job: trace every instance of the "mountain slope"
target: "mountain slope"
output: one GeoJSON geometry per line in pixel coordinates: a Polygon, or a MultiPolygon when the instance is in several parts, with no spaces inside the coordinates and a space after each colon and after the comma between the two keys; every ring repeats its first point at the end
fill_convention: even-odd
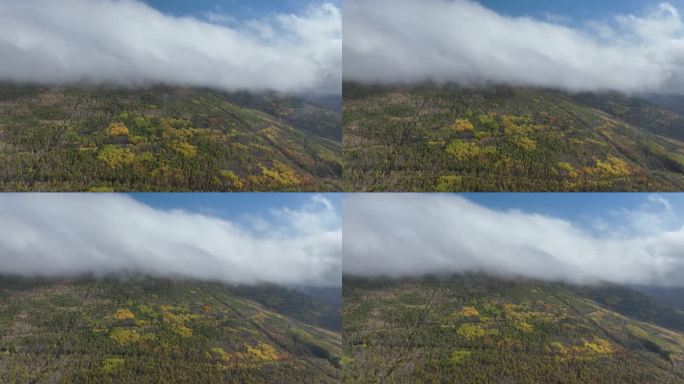
{"type": "MultiPolygon", "coordinates": [[[[341,339],[339,332],[323,328],[315,323],[298,320],[265,307],[243,296],[233,287],[212,283],[137,278],[130,281],[81,279],[77,280],[37,280],[4,277],[0,281],[0,383],[100,382],[255,383],[278,382],[315,383],[338,382],[340,378],[338,363],[341,339]]],[[[291,302],[290,312],[327,311],[300,296],[291,302]]],[[[281,297],[286,297],[288,290],[272,286],[261,288],[281,297]]]]}
{"type": "Polygon", "coordinates": [[[684,189],[684,116],[644,100],[612,94],[572,94],[556,90],[504,87],[477,89],[433,85],[380,87],[346,83],[344,87],[344,177],[346,190],[421,191],[667,191],[684,189]]]}
{"type": "Polygon", "coordinates": [[[0,190],[81,191],[93,190],[138,191],[261,191],[338,190],[341,176],[340,143],[340,113],[321,108],[299,99],[272,94],[224,93],[212,90],[164,87],[137,89],[71,87],[65,88],[9,85],[0,85],[0,190]]]}
{"type": "MultiPolygon", "coordinates": [[[[493,278],[480,275],[466,275],[453,277],[398,280],[344,278],[344,346],[343,369],[345,382],[382,382],[545,383],[665,383],[684,382],[684,332],[658,326],[658,314],[648,314],[650,322],[642,321],[627,314],[662,306],[643,296],[634,301],[638,293],[606,287],[581,288],[560,284],[493,278]],[[606,306],[590,297],[609,296],[643,306],[606,306]]],[[[678,321],[684,321],[684,312],[677,311],[678,321]]]]}

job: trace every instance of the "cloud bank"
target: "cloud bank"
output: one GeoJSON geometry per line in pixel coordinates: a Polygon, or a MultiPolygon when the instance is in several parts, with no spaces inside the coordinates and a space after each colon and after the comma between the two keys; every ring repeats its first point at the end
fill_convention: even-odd
{"type": "MultiPolygon", "coordinates": [[[[611,282],[621,284],[638,284],[662,286],[684,286],[684,226],[677,230],[667,230],[663,220],[655,223],[662,230],[651,232],[650,228],[640,232],[633,226],[626,236],[623,228],[615,227],[614,233],[605,228],[600,235],[595,231],[587,231],[568,221],[553,217],[516,211],[497,211],[480,206],[456,195],[393,194],[345,195],[343,218],[343,267],[345,273],[360,276],[378,276],[403,277],[445,273],[482,272],[499,275],[578,283],[611,282]]],[[[648,212],[624,211],[624,217],[636,220],[640,216],[647,222],[654,223],[648,212]]]]}
{"type": "Polygon", "coordinates": [[[162,277],[182,277],[248,284],[262,282],[289,285],[339,286],[341,282],[341,231],[338,213],[324,197],[316,196],[306,206],[296,209],[277,209],[268,217],[253,217],[246,221],[256,223],[244,225],[224,219],[178,210],[167,211],[155,209],[126,196],[86,194],[79,195],[7,194],[0,197],[0,273],[28,276],[73,276],[90,273],[100,275],[130,272],[162,277]]]}
{"type": "Polygon", "coordinates": [[[343,71],[345,80],[386,83],[409,83],[430,80],[440,82],[455,82],[464,85],[479,85],[493,83],[561,88],[576,91],[600,91],[607,90],[627,92],[684,93],[684,22],[677,8],[666,2],[654,6],[640,15],[618,15],[612,20],[604,22],[591,21],[575,27],[556,22],[526,18],[508,17],[497,13],[471,0],[347,0],[344,4],[343,71]]]}
{"type": "Polygon", "coordinates": [[[94,83],[109,83],[133,86],[161,83],[186,86],[200,86],[231,90],[274,90],[284,92],[331,94],[341,92],[341,16],[339,8],[331,3],[312,5],[298,14],[283,14],[237,23],[228,15],[207,14],[204,19],[186,17],[180,18],[166,15],[137,0],[2,0],[0,7],[0,80],[54,84],[81,82],[94,83]]]}

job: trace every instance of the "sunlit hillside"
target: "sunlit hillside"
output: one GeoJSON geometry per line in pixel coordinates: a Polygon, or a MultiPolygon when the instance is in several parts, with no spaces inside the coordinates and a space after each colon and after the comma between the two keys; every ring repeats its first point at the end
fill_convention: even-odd
{"type": "Polygon", "coordinates": [[[21,191],[317,191],[339,190],[341,181],[340,139],[341,133],[340,113],[296,98],[269,93],[226,93],[205,89],[169,87],[155,87],[147,89],[130,89],[95,87],[70,87],[64,88],[8,85],[0,85],[0,190],[21,191]]]}
{"type": "Polygon", "coordinates": [[[612,94],[574,94],[549,89],[497,87],[483,89],[428,85],[384,87],[346,83],[345,87],[344,112],[344,134],[345,186],[347,190],[378,191],[676,191],[684,189],[684,116],[641,99],[612,94]]]}

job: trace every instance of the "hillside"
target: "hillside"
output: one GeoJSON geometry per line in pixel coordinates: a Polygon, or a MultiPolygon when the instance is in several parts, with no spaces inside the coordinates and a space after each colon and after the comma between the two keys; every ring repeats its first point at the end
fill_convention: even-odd
{"type": "Polygon", "coordinates": [[[341,114],[296,98],[269,93],[253,94],[244,92],[226,93],[205,89],[176,88],[159,86],[146,89],[129,89],[98,87],[45,87],[2,84],[0,88],[0,190],[15,191],[314,191],[339,190],[341,182],[341,114]]]}
{"type": "Polygon", "coordinates": [[[0,383],[98,382],[175,383],[331,383],[340,381],[339,358],[342,343],[339,329],[329,328],[329,320],[320,314],[340,313],[337,310],[289,290],[273,286],[248,288],[226,286],[216,283],[135,278],[125,281],[117,279],[40,280],[0,277],[0,383]],[[271,297],[287,301],[287,306],[256,303],[252,298],[256,292],[264,293],[271,290],[271,297]],[[294,299],[288,299],[289,294],[296,295],[294,299]]]}
{"type": "Polygon", "coordinates": [[[684,314],[628,289],[610,286],[576,287],[563,284],[521,280],[508,280],[477,275],[465,275],[452,277],[399,280],[344,278],[344,342],[343,372],[345,383],[360,382],[550,383],[678,383],[684,381],[684,314]]]}
{"type": "Polygon", "coordinates": [[[678,191],[684,189],[684,116],[645,100],[613,94],[576,94],[546,89],[499,87],[477,89],[429,85],[384,87],[345,83],[344,88],[343,147],[345,165],[344,174],[345,189],[359,191],[678,191]]]}

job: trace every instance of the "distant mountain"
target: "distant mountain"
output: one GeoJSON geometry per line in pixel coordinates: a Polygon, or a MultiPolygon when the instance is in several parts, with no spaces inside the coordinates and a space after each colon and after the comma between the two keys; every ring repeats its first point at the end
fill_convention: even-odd
{"type": "Polygon", "coordinates": [[[343,374],[346,381],[395,383],[414,382],[506,383],[677,383],[684,381],[684,312],[666,306],[644,295],[623,287],[609,286],[581,287],[557,283],[497,278],[480,275],[462,275],[447,277],[397,280],[344,277],[344,339],[343,374]]]}
{"type": "Polygon", "coordinates": [[[344,130],[345,189],[360,191],[684,191],[684,116],[671,109],[664,108],[644,99],[611,93],[599,94],[576,94],[550,89],[506,87],[464,88],[453,85],[377,86],[344,83],[344,130]]]}
{"type": "Polygon", "coordinates": [[[341,287],[319,287],[302,286],[294,288],[297,290],[308,296],[312,297],[334,308],[341,310],[342,306],[342,291],[341,287]]]}
{"type": "Polygon", "coordinates": [[[333,320],[320,314],[336,312],[305,296],[281,287],[269,286],[246,288],[196,281],[135,278],[125,281],[118,279],[28,279],[5,277],[0,279],[0,383],[98,382],[139,383],[176,382],[193,383],[336,383],[340,381],[339,357],[341,352],[341,334],[326,325],[333,320]],[[258,296],[271,298],[270,302],[261,305],[258,296]]]}
{"type": "Polygon", "coordinates": [[[206,89],[159,86],[145,89],[130,89],[99,87],[47,87],[0,84],[0,190],[21,191],[314,191],[339,190],[341,183],[341,116],[338,112],[321,107],[299,98],[271,93],[222,92],[206,89]]]}
{"type": "Polygon", "coordinates": [[[245,91],[225,94],[227,98],[232,102],[243,107],[255,109],[276,117],[303,132],[341,142],[342,133],[341,126],[341,106],[342,102],[339,96],[322,97],[308,96],[296,97],[273,93],[254,93],[245,91]]]}
{"type": "Polygon", "coordinates": [[[321,107],[342,113],[342,105],[343,103],[341,95],[301,95],[300,97],[305,100],[306,100],[315,105],[321,106],[321,107]]]}
{"type": "Polygon", "coordinates": [[[227,288],[232,292],[242,297],[248,298],[277,312],[299,320],[311,323],[340,333],[342,326],[341,309],[341,288],[308,288],[304,289],[279,287],[270,285],[264,285],[252,286],[242,285],[227,288]]]}
{"type": "Polygon", "coordinates": [[[671,110],[680,114],[684,115],[684,95],[647,95],[642,98],[644,98],[652,103],[671,110]]]}
{"type": "Polygon", "coordinates": [[[676,287],[664,287],[642,286],[634,286],[633,289],[656,299],[661,302],[684,311],[684,288],[676,287]]]}
{"type": "Polygon", "coordinates": [[[684,335],[684,311],[676,308],[660,300],[653,296],[639,292],[634,288],[630,288],[612,285],[603,285],[596,287],[575,287],[574,290],[582,296],[590,299],[611,310],[638,320],[647,322],[680,332],[684,335]]]}

